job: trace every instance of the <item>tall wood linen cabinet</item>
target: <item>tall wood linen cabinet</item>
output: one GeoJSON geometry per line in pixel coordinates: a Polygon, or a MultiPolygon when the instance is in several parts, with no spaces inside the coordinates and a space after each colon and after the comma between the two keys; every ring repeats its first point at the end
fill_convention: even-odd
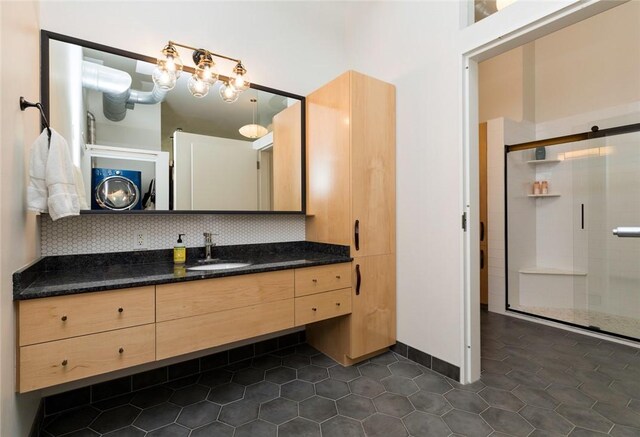
{"type": "Polygon", "coordinates": [[[307,240],[350,246],[352,258],[352,315],[307,325],[307,336],[309,343],[344,365],[352,364],[384,351],[396,342],[396,247],[395,228],[396,224],[395,169],[395,86],[353,71],[348,71],[306,98],[307,166],[307,240]]]}

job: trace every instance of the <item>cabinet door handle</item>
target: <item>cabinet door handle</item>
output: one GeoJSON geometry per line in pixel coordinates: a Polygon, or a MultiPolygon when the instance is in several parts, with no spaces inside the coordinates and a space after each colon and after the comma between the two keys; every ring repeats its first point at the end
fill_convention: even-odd
{"type": "Polygon", "coordinates": [[[484,241],[485,237],[485,225],[483,221],[481,221],[480,224],[480,241],[484,241]]]}
{"type": "Polygon", "coordinates": [[[61,321],[65,322],[67,321],[67,317],[68,316],[64,315],[61,317],[61,321]]]}
{"type": "Polygon", "coordinates": [[[360,294],[361,278],[360,268],[359,264],[356,264],[356,290],[355,294],[358,295],[360,294]]]}
{"type": "Polygon", "coordinates": [[[338,302],[337,301],[336,306],[340,306],[341,304],[342,303],[338,302]]]}
{"type": "Polygon", "coordinates": [[[359,250],[360,236],[359,227],[359,220],[355,220],[354,233],[355,250],[359,250]]]}
{"type": "Polygon", "coordinates": [[[340,275],[336,275],[336,279],[339,279],[337,280],[341,279],[341,276],[340,275]]]}
{"type": "Polygon", "coordinates": [[[118,307],[118,312],[121,313],[125,310],[121,307],[119,309],[118,307]]]}
{"type": "Polygon", "coordinates": [[[314,311],[314,312],[318,310],[316,309],[318,308],[312,307],[312,311],[314,311]]]}
{"type": "Polygon", "coordinates": [[[314,283],[317,283],[319,281],[316,279],[312,279],[313,284],[314,283]]]}
{"type": "Polygon", "coordinates": [[[118,352],[120,353],[118,354],[123,354],[124,352],[124,348],[120,347],[118,352]]]}
{"type": "Polygon", "coordinates": [[[68,362],[68,360],[66,359],[64,359],[61,364],[63,365],[61,366],[67,366],[68,362]]]}
{"type": "Polygon", "coordinates": [[[480,251],[480,269],[484,269],[484,251],[482,248],[480,251]]]}

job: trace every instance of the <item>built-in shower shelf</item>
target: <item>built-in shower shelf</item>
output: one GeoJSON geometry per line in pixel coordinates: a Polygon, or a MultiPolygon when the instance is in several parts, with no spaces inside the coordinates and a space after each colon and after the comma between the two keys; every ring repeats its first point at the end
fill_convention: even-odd
{"type": "Polygon", "coordinates": [[[560,269],[545,267],[532,267],[530,268],[524,268],[518,271],[522,274],[543,275],[553,275],[576,276],[586,276],[588,273],[581,271],[564,269],[560,269]]]}
{"type": "Polygon", "coordinates": [[[558,159],[546,159],[544,160],[531,160],[527,161],[527,163],[533,165],[537,165],[551,163],[558,163],[562,161],[558,159]]]}
{"type": "Polygon", "coordinates": [[[549,194],[529,194],[528,197],[535,198],[554,197],[558,197],[562,194],[556,193],[553,193],[549,194]]]}

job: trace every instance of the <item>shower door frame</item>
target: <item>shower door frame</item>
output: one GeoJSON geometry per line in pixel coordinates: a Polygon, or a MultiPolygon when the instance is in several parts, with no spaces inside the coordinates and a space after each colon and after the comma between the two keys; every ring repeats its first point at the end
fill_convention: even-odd
{"type": "Polygon", "coordinates": [[[510,308],[509,301],[509,257],[508,232],[509,228],[508,213],[508,164],[507,155],[511,152],[533,149],[537,147],[554,146],[556,145],[626,134],[640,131],[640,123],[637,123],[599,130],[598,126],[593,126],[590,132],[586,132],[515,144],[509,145],[504,144],[504,232],[505,244],[504,248],[505,252],[505,311],[520,314],[585,330],[592,332],[611,336],[635,342],[640,342],[640,338],[633,337],[604,330],[591,326],[587,326],[550,317],[510,308]]]}

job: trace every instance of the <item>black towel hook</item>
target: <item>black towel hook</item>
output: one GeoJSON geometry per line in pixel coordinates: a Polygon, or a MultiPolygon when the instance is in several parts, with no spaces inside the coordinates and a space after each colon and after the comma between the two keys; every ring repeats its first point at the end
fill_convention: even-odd
{"type": "Polygon", "coordinates": [[[42,105],[40,102],[34,103],[27,101],[24,97],[20,97],[20,107],[21,111],[25,111],[27,108],[34,107],[39,109],[44,126],[46,127],[49,139],[51,139],[51,129],[49,123],[47,119],[42,105]]]}

